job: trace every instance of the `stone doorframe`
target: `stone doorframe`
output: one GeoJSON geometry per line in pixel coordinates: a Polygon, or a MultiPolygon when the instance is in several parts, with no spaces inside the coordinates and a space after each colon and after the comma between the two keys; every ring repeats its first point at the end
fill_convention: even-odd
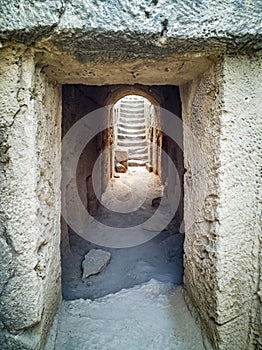
{"type": "Polygon", "coordinates": [[[61,97],[61,85],[68,83],[82,83],[90,85],[120,84],[179,85],[181,98],[184,129],[184,165],[186,170],[184,179],[185,253],[185,287],[187,300],[215,349],[255,349],[255,341],[258,336],[259,278],[259,206],[257,185],[259,181],[259,117],[261,110],[261,101],[257,92],[261,86],[261,61],[258,55],[207,54],[171,55],[162,59],[129,61],[120,57],[118,62],[89,62],[81,63],[68,54],[62,53],[55,47],[52,51],[44,41],[36,47],[7,43],[0,51],[1,73],[0,93],[2,97],[0,129],[1,145],[1,185],[0,213],[2,277],[0,311],[1,326],[0,343],[6,345],[6,349],[18,347],[25,349],[37,349],[43,345],[58,304],[61,298],[60,283],[60,189],[61,97]],[[195,148],[195,141],[199,147],[195,148]]]}

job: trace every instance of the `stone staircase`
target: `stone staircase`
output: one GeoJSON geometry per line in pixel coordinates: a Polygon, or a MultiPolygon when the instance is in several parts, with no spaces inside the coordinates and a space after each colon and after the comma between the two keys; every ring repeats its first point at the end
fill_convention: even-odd
{"type": "Polygon", "coordinates": [[[118,129],[117,146],[123,150],[128,151],[128,166],[144,166],[147,161],[148,157],[147,145],[146,136],[146,129],[144,113],[144,99],[137,96],[127,96],[121,100],[119,112],[118,129]]]}

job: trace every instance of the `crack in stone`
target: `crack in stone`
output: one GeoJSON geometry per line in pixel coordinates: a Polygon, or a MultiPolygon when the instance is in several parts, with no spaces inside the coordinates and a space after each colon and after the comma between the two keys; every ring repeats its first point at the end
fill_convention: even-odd
{"type": "Polygon", "coordinates": [[[246,314],[244,312],[240,314],[236,316],[235,316],[229,320],[226,321],[222,323],[217,322],[214,318],[213,321],[217,326],[221,326],[221,327],[227,324],[232,322],[241,317],[246,314]]]}

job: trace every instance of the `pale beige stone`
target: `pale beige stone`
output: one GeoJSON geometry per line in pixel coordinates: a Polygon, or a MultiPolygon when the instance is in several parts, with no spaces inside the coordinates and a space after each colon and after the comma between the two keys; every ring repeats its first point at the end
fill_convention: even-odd
{"type": "MultiPolygon", "coordinates": [[[[261,181],[259,172],[261,139],[261,77],[260,8],[257,1],[243,2],[207,1],[195,6],[191,2],[181,1],[177,7],[171,0],[149,5],[144,1],[134,2],[134,7],[125,9],[120,1],[116,11],[101,11],[94,1],[81,2],[73,0],[66,3],[56,0],[44,2],[9,1],[1,5],[0,38],[0,191],[0,237],[2,270],[0,311],[1,321],[0,339],[1,349],[41,349],[61,296],[60,287],[60,204],[61,90],[61,84],[81,84],[94,85],[92,108],[86,109],[81,98],[77,118],[97,107],[110,105],[128,93],[139,93],[157,106],[174,109],[175,93],[166,96],[164,86],[179,84],[184,126],[184,166],[181,154],[177,162],[179,174],[173,177],[169,166],[162,169],[157,166],[161,155],[153,153],[152,166],[163,177],[171,209],[175,206],[175,189],[184,187],[185,255],[185,285],[188,295],[188,305],[193,304],[203,329],[208,335],[215,349],[250,350],[261,347],[262,341],[259,326],[261,318],[261,257],[259,224],[261,207],[259,202],[261,181]],[[161,36],[165,16],[169,18],[167,31],[161,36]],[[146,6],[150,6],[150,18],[145,17],[146,6]],[[183,165],[186,171],[183,181],[183,165]]],[[[110,137],[104,133],[97,138],[88,151],[81,156],[78,169],[79,195],[85,207],[96,211],[97,203],[91,188],[91,168],[110,137]]],[[[73,96],[66,96],[69,107],[64,106],[64,132],[68,130],[75,120],[69,102],[86,91],[79,86],[68,90],[73,96]]],[[[111,169],[107,153],[100,161],[100,169],[105,164],[105,169],[98,193],[98,200],[104,192],[111,169]]],[[[166,141],[156,130],[161,128],[158,120],[149,136],[156,142],[166,141]]],[[[63,250],[68,248],[67,228],[63,224],[62,241],[63,250]]],[[[181,220],[183,213],[183,202],[177,211],[181,220]]],[[[76,217],[80,211],[77,206],[70,215],[76,217]]],[[[109,2],[101,2],[101,7],[105,9],[109,2]]],[[[172,145],[169,152],[179,154],[172,145]]]]}

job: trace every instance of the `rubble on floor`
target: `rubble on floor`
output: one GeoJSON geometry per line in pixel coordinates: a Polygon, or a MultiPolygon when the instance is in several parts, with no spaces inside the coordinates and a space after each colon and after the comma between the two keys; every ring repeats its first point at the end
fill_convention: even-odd
{"type": "Polygon", "coordinates": [[[89,276],[98,274],[100,272],[107,266],[109,262],[111,257],[111,253],[100,249],[92,249],[85,255],[85,259],[82,261],[82,265],[83,271],[82,280],[86,280],[89,276]]]}

